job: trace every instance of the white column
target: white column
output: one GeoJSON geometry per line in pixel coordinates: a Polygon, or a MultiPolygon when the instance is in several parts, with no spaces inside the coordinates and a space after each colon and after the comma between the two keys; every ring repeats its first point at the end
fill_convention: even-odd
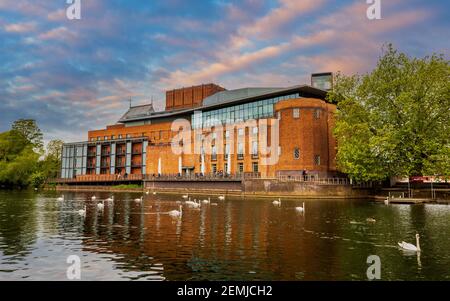
{"type": "Polygon", "coordinates": [[[180,155],[179,157],[179,161],[178,164],[179,166],[178,167],[180,176],[182,173],[182,159],[180,155]]]}
{"type": "Polygon", "coordinates": [[[201,158],[201,173],[204,174],[205,172],[205,161],[204,154],[202,151],[201,158]]]}

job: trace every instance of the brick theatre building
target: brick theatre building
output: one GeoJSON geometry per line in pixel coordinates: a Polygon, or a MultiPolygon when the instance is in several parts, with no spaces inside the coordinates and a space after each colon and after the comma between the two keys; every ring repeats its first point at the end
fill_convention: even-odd
{"type": "Polygon", "coordinates": [[[332,74],[314,74],[310,85],[300,85],[282,88],[246,88],[227,90],[217,84],[208,84],[166,91],[165,110],[156,112],[151,104],[133,106],[114,124],[102,129],[88,131],[88,141],[75,143],[68,143],[63,146],[61,173],[61,179],[83,179],[87,181],[94,176],[98,179],[104,176],[131,177],[135,175],[152,175],[156,176],[173,175],[233,175],[249,173],[264,177],[274,177],[282,175],[302,175],[306,172],[310,176],[321,178],[337,175],[335,159],[336,153],[336,142],[332,133],[336,107],[325,100],[327,91],[332,86],[332,74]]]}

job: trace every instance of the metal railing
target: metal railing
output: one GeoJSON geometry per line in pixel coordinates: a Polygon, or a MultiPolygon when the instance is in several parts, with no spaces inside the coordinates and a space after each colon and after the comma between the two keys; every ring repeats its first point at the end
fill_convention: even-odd
{"type": "Polygon", "coordinates": [[[170,174],[154,175],[148,174],[144,175],[144,180],[149,181],[233,181],[242,180],[243,176],[242,174],[231,174],[231,175],[219,173],[212,173],[208,174],[170,174]]]}
{"type": "Polygon", "coordinates": [[[160,175],[154,174],[130,174],[126,176],[121,174],[87,175],[79,175],[71,179],[57,179],[53,182],[64,183],[89,182],[103,182],[126,181],[210,181],[241,181],[245,179],[265,179],[276,180],[280,182],[292,182],[305,183],[319,185],[349,185],[360,188],[372,188],[372,182],[352,182],[347,178],[321,178],[312,175],[300,176],[279,175],[275,177],[264,177],[259,173],[238,173],[234,174],[216,173],[200,174],[196,173],[194,174],[164,174],[160,175]]]}
{"type": "Polygon", "coordinates": [[[350,183],[349,179],[347,178],[319,178],[318,176],[310,175],[280,175],[276,177],[278,178],[277,179],[282,182],[305,182],[317,184],[328,185],[349,185],[350,183]]]}
{"type": "Polygon", "coordinates": [[[143,175],[141,174],[131,174],[124,176],[126,175],[116,174],[105,174],[103,175],[79,175],[74,178],[68,179],[56,179],[55,182],[61,183],[65,183],[88,182],[105,182],[126,181],[142,181],[143,179],[143,175]]]}

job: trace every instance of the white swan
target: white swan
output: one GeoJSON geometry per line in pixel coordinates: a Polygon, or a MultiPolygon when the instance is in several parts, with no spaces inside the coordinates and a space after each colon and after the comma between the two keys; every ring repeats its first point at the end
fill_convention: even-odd
{"type": "Polygon", "coordinates": [[[275,200],[271,203],[276,206],[281,206],[281,199],[279,198],[278,200],[275,200]]]}
{"type": "Polygon", "coordinates": [[[149,195],[149,191],[144,192],[147,194],[145,195],[149,195]]]}
{"type": "Polygon", "coordinates": [[[106,201],[110,202],[113,201],[114,201],[114,196],[110,196],[112,197],[106,199],[106,201]]]}
{"type": "Polygon", "coordinates": [[[218,195],[218,199],[222,201],[225,200],[225,196],[224,195],[220,195],[219,197],[218,195]]]}
{"type": "Polygon", "coordinates": [[[366,221],[370,223],[374,223],[377,221],[373,218],[367,218],[366,221]]]}
{"type": "Polygon", "coordinates": [[[173,217],[181,217],[182,215],[182,205],[179,205],[179,210],[175,210],[169,211],[169,213],[168,214],[173,217]]]}
{"type": "Polygon", "coordinates": [[[385,206],[386,205],[389,205],[389,197],[387,197],[384,201],[385,206]]]}
{"type": "Polygon", "coordinates": [[[403,241],[398,243],[399,247],[405,250],[417,252],[419,252],[421,251],[420,247],[419,238],[420,238],[419,234],[416,234],[416,245],[411,244],[403,241]]]}
{"type": "Polygon", "coordinates": [[[84,209],[82,209],[78,210],[78,214],[81,216],[85,217],[86,215],[86,205],[84,205],[84,209]]]}
{"type": "Polygon", "coordinates": [[[98,210],[103,210],[104,208],[104,201],[100,202],[102,203],[97,203],[97,206],[98,210]]]}
{"type": "Polygon", "coordinates": [[[143,196],[142,196],[139,198],[134,199],[134,201],[138,203],[142,202],[143,198],[143,196]]]}
{"type": "Polygon", "coordinates": [[[301,212],[304,213],[305,211],[305,204],[303,201],[303,206],[301,207],[295,207],[295,209],[297,212],[301,212]]]}
{"type": "Polygon", "coordinates": [[[196,200],[192,201],[188,200],[190,201],[186,201],[185,203],[189,208],[193,208],[196,209],[200,207],[201,205],[199,201],[197,204],[196,200]]]}
{"type": "Polygon", "coordinates": [[[91,199],[92,200],[96,200],[96,196],[92,196],[91,199]]]}
{"type": "Polygon", "coordinates": [[[182,195],[183,200],[184,199],[189,199],[187,198],[189,197],[187,193],[186,195],[182,195]]]}
{"type": "Polygon", "coordinates": [[[210,203],[210,199],[208,196],[208,199],[205,199],[201,202],[204,204],[209,204],[210,203]]]}
{"type": "Polygon", "coordinates": [[[151,194],[156,195],[157,194],[156,191],[152,191],[154,192],[151,194]]]}
{"type": "Polygon", "coordinates": [[[64,197],[62,194],[61,196],[57,198],[57,201],[64,201],[64,197]]]}

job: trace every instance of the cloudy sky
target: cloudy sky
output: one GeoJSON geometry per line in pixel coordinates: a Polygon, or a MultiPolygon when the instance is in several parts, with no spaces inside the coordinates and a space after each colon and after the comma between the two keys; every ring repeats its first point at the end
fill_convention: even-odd
{"type": "Polygon", "coordinates": [[[81,20],[68,20],[66,16],[67,0],[0,0],[0,131],[7,130],[13,120],[20,118],[35,118],[45,134],[45,140],[59,138],[68,141],[85,140],[89,129],[97,129],[116,122],[128,107],[128,100],[131,96],[134,105],[148,102],[153,97],[158,110],[163,108],[165,90],[190,85],[215,82],[229,89],[251,86],[288,86],[308,82],[310,72],[341,71],[345,73],[366,72],[373,68],[383,43],[388,42],[413,56],[423,56],[435,52],[449,55],[450,4],[446,0],[382,0],[382,20],[371,21],[366,18],[367,0],[237,0],[233,1],[143,0],[81,0],[81,20]]]}

